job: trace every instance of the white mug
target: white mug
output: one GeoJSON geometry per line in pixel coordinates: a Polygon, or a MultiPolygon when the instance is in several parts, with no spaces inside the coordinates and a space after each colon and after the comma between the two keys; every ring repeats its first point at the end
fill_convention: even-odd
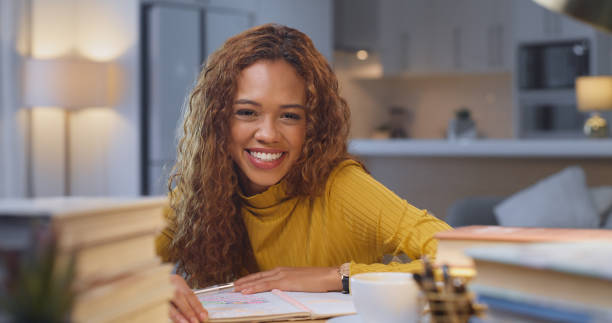
{"type": "Polygon", "coordinates": [[[390,272],[383,272],[379,273],[367,273],[357,274],[350,277],[350,290],[356,310],[363,322],[366,323],[383,322],[388,323],[403,323],[418,322],[420,317],[421,311],[419,297],[419,289],[413,278],[412,274],[408,273],[390,272]]]}

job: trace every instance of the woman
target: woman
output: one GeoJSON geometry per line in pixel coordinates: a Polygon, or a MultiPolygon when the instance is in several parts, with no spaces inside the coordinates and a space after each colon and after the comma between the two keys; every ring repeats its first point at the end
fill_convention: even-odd
{"type": "Polygon", "coordinates": [[[164,260],[178,262],[179,275],[172,276],[177,292],[172,302],[171,317],[176,322],[204,320],[207,314],[189,288],[235,281],[235,291],[254,293],[275,289],[319,292],[343,289],[339,266],[351,274],[368,271],[418,271],[421,267],[419,260],[404,264],[378,265],[383,255],[404,253],[412,259],[435,255],[436,243],[432,238],[435,232],[450,229],[445,223],[407,203],[372,178],[347,152],[350,113],[346,102],[339,96],[337,80],[331,68],[306,35],[294,29],[278,25],[270,24],[250,29],[230,39],[210,57],[191,95],[184,125],[184,135],[179,144],[174,180],[176,187],[170,197],[172,212],[168,213],[169,225],[157,239],[158,252],[164,260]]]}

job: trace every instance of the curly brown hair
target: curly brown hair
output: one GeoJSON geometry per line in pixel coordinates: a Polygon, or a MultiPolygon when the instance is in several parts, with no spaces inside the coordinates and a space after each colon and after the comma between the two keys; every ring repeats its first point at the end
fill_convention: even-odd
{"type": "Polygon", "coordinates": [[[171,246],[171,253],[179,264],[179,272],[185,274],[191,287],[200,287],[210,284],[232,281],[245,273],[257,270],[247,233],[241,214],[241,201],[239,194],[238,170],[229,153],[230,134],[229,123],[237,89],[237,80],[243,70],[259,60],[283,60],[289,63],[306,82],[306,135],[301,155],[284,179],[287,183],[287,194],[291,197],[301,196],[312,198],[322,193],[327,179],[333,168],[343,160],[351,158],[347,151],[347,141],[350,123],[350,112],[346,101],[339,95],[337,79],[326,59],[316,49],[309,37],[295,29],[275,24],[267,24],[252,28],[230,38],[214,53],[210,56],[189,98],[183,126],[183,135],[178,144],[178,156],[168,187],[177,186],[170,195],[170,204],[176,215],[177,230],[171,246]]]}

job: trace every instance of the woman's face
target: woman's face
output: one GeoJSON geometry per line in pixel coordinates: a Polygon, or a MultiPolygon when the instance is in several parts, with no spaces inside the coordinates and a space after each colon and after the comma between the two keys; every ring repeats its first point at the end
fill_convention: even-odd
{"type": "Polygon", "coordinates": [[[260,60],[242,71],[238,80],[237,92],[233,105],[233,114],[230,121],[231,138],[230,153],[233,160],[238,166],[241,186],[247,195],[257,194],[280,181],[289,171],[301,154],[306,132],[305,83],[293,67],[283,60],[260,60]]]}

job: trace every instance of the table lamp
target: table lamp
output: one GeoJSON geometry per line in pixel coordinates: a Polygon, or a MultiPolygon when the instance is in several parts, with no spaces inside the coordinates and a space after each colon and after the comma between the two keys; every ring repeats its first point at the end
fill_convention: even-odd
{"type": "Polygon", "coordinates": [[[87,107],[97,107],[112,106],[115,96],[115,92],[110,75],[112,71],[110,62],[95,62],[82,59],[61,58],[59,59],[30,59],[26,61],[25,67],[24,102],[26,106],[49,107],[58,107],[68,109],[75,109],[87,107]]]}
{"type": "Polygon", "coordinates": [[[576,79],[576,88],[577,106],[578,110],[585,112],[591,112],[591,117],[585,121],[584,128],[584,133],[591,138],[604,138],[608,136],[608,128],[606,120],[599,115],[599,111],[612,110],[612,76],[581,76],[576,79]]]}

